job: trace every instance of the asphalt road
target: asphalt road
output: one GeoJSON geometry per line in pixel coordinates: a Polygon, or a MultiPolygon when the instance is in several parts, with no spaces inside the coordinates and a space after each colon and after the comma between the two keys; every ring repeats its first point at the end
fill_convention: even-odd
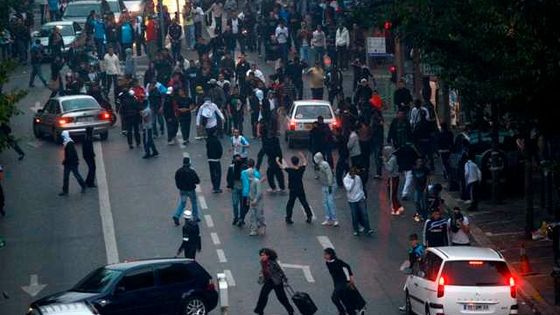
{"type": "MultiPolygon", "coordinates": [[[[142,159],[143,149],[129,149],[117,125],[106,142],[96,142],[98,165],[98,189],[90,189],[82,195],[75,181],[71,179],[69,197],[62,198],[57,196],[62,184],[62,147],[51,142],[32,139],[31,108],[46,101],[49,92],[42,88],[33,88],[19,106],[23,113],[13,119],[12,127],[27,155],[23,161],[18,161],[15,153],[6,150],[0,157],[0,162],[4,167],[7,217],[0,219],[0,234],[7,240],[7,247],[0,249],[0,289],[11,297],[7,300],[0,299],[0,314],[23,314],[33,299],[68,288],[95,267],[111,262],[132,259],[173,256],[181,240],[181,229],[173,225],[171,218],[178,197],[173,178],[174,172],[181,165],[183,153],[188,152],[202,181],[198,195],[203,217],[201,224],[203,248],[197,259],[212,275],[226,271],[230,288],[230,315],[252,314],[260,288],[257,281],[259,267],[258,250],[263,247],[271,247],[277,251],[291,284],[295,289],[308,292],[316,302],[322,315],[336,314],[336,309],[330,300],[332,283],[322,257],[323,246],[334,246],[340,257],[352,266],[358,287],[369,304],[367,314],[399,314],[398,308],[403,302],[403,286],[405,277],[398,268],[407,257],[407,235],[420,230],[420,226],[411,220],[413,206],[409,203],[404,217],[390,216],[384,181],[369,180],[368,205],[371,223],[375,231],[374,237],[352,236],[350,215],[344,191],[340,189],[335,193],[340,224],[338,228],[321,226],[323,210],[319,185],[313,176],[313,171],[308,169],[304,177],[305,192],[316,216],[312,225],[307,225],[300,205],[296,203],[293,226],[287,226],[284,222],[287,195],[266,195],[264,200],[267,231],[265,237],[249,237],[248,230],[232,226],[231,194],[225,190],[225,177],[231,154],[226,150],[222,161],[224,194],[212,194],[204,142],[192,139],[186,147],[178,145],[169,146],[162,136],[155,141],[161,156],[147,160],[142,159]]],[[[4,88],[27,87],[28,68],[21,68],[4,88]]],[[[286,314],[272,294],[265,314],[286,314]]],[[[252,140],[249,156],[255,158],[260,146],[258,141],[252,140]]],[[[285,157],[296,154],[298,150],[289,150],[282,140],[285,157]]],[[[145,59],[139,59],[139,73],[145,69],[145,59]]],[[[270,65],[261,64],[266,73],[270,71],[270,65]]],[[[83,175],[87,170],[83,162],[80,166],[83,175]]],[[[228,148],[228,141],[223,139],[224,148],[228,148]]]]}

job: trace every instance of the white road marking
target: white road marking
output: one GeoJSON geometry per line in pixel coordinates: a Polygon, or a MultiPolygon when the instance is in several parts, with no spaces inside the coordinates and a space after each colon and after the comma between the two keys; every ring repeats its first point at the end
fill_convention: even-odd
{"type": "Polygon", "coordinates": [[[221,244],[218,234],[214,232],[213,232],[209,235],[211,235],[212,241],[214,245],[219,245],[221,244]]]}
{"type": "Polygon", "coordinates": [[[334,249],[335,248],[331,241],[330,240],[327,236],[317,236],[317,238],[319,242],[323,248],[324,249],[329,247],[334,249]]]}
{"type": "Polygon", "coordinates": [[[97,172],[96,176],[97,180],[97,188],[99,199],[99,210],[101,218],[102,228],[107,258],[107,263],[111,264],[119,262],[119,256],[117,246],[113,217],[112,213],[108,188],[107,179],[103,156],[102,146],[100,142],[94,142],[94,147],[96,154],[96,162],[97,172]]]}
{"type": "Polygon", "coordinates": [[[231,270],[224,270],[224,275],[225,273],[227,282],[230,287],[236,286],[236,283],[232,273],[231,270]]]}
{"type": "Polygon", "coordinates": [[[302,271],[307,282],[312,283],[316,282],[315,281],[311,273],[310,267],[307,265],[288,264],[280,263],[281,267],[284,268],[298,269],[302,270],[302,271]]]}
{"type": "Polygon", "coordinates": [[[199,193],[203,192],[202,191],[200,185],[197,185],[195,191],[199,193]]]}
{"type": "Polygon", "coordinates": [[[45,284],[39,284],[38,278],[38,274],[31,274],[30,277],[30,281],[29,285],[25,286],[22,286],[22,289],[32,297],[34,297],[42,291],[47,285],[45,284]]]}
{"type": "MultiPolygon", "coordinates": [[[[313,206],[312,208],[310,204],[310,210],[312,214],[312,218],[316,218],[315,213],[313,209],[313,206]]],[[[306,215],[305,210],[302,206],[301,209],[301,210],[304,215],[307,216],[307,213],[306,215]]]]}
{"type": "Polygon", "coordinates": [[[200,207],[204,210],[208,209],[208,207],[204,196],[198,196],[199,204],[200,202],[200,207]]]}
{"type": "Polygon", "coordinates": [[[217,249],[216,251],[218,256],[219,262],[222,263],[226,263],[227,261],[227,259],[223,250],[221,249],[217,249]]]}
{"type": "Polygon", "coordinates": [[[214,227],[214,223],[212,218],[211,215],[204,215],[204,216],[206,223],[206,224],[208,228],[212,228],[214,227]]]}
{"type": "Polygon", "coordinates": [[[183,152],[183,157],[186,158],[186,157],[190,158],[190,154],[187,152],[183,152]]]}

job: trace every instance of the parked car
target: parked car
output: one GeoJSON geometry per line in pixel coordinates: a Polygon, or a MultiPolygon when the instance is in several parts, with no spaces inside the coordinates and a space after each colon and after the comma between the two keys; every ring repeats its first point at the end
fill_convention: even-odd
{"type": "Polygon", "coordinates": [[[324,118],[324,122],[334,128],[336,127],[338,123],[335,116],[330,103],[328,101],[316,100],[302,100],[298,101],[295,101],[287,114],[287,120],[285,134],[285,139],[291,149],[294,145],[295,141],[309,141],[309,132],[312,128],[318,116],[322,116],[324,118]]]}
{"type": "Polygon", "coordinates": [[[206,315],[218,305],[218,295],[215,286],[209,273],[199,264],[194,260],[169,258],[171,259],[152,259],[106,265],[95,270],[80,281],[70,290],[50,295],[32,303],[29,309],[28,315],[35,315],[43,307],[57,303],[70,303],[83,302],[88,304],[93,309],[95,314],[112,315],[132,314],[137,315],[171,314],[176,315],[206,315]]]}
{"type": "Polygon", "coordinates": [[[47,137],[52,138],[56,143],[60,142],[60,135],[62,131],[67,130],[72,135],[84,135],[87,127],[94,127],[94,135],[100,135],[101,140],[107,140],[109,133],[109,129],[111,122],[111,113],[102,108],[94,98],[88,95],[72,95],[52,98],[44,105],[43,109],[39,109],[33,119],[33,132],[36,138],[40,138],[47,137]]]}
{"type": "Polygon", "coordinates": [[[68,51],[72,43],[79,39],[82,32],[82,27],[78,23],[70,21],[58,21],[54,22],[49,22],[42,25],[40,31],[36,31],[32,33],[33,42],[37,39],[41,40],[41,44],[44,48],[44,54],[46,59],[51,59],[51,52],[48,47],[49,38],[52,33],[54,28],[58,28],[62,37],[64,44],[64,54],[68,51]]]}
{"type": "MultiPolygon", "coordinates": [[[[91,11],[95,11],[99,15],[101,11],[101,2],[96,0],[86,0],[84,1],[77,1],[69,2],[66,8],[62,17],[62,20],[67,21],[71,21],[76,22],[83,26],[86,22],[87,18],[91,11]]],[[[119,21],[121,13],[127,9],[121,0],[107,0],[107,1],[114,16],[115,21],[119,21]]]]}
{"type": "Polygon", "coordinates": [[[518,310],[516,281],[511,273],[503,256],[494,249],[478,247],[456,246],[452,247],[435,247],[427,249],[425,257],[417,268],[413,268],[412,273],[408,275],[404,288],[407,315],[416,314],[517,314],[518,310]]]}

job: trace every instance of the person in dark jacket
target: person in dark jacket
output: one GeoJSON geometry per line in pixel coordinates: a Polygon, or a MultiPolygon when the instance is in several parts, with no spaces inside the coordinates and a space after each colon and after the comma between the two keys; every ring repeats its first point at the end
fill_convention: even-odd
{"type": "Polygon", "coordinates": [[[201,243],[200,230],[197,222],[193,220],[193,216],[191,210],[185,210],[183,214],[185,221],[182,230],[182,241],[180,246],[175,257],[178,257],[183,251],[186,259],[195,259],[196,253],[201,251],[201,243]]]}
{"type": "Polygon", "coordinates": [[[325,259],[327,268],[333,280],[334,288],[331,299],[340,314],[354,314],[352,310],[346,309],[342,302],[342,296],[348,288],[354,285],[354,280],[352,270],[348,264],[338,258],[334,249],[329,247],[324,250],[324,259],[325,259]]]}
{"type": "Polygon", "coordinates": [[[410,124],[405,115],[404,111],[399,111],[396,116],[393,120],[390,125],[388,134],[387,138],[387,142],[392,145],[396,149],[400,148],[407,143],[411,141],[412,136],[412,132],[410,124]]]}
{"type": "Polygon", "coordinates": [[[85,136],[82,143],[82,151],[83,157],[85,161],[88,166],[88,173],[85,182],[88,187],[96,187],[95,180],[96,167],[95,160],[95,154],[93,146],[93,127],[87,127],[85,136]]]}
{"type": "Polygon", "coordinates": [[[21,148],[19,147],[18,142],[12,134],[12,130],[10,126],[6,123],[2,123],[0,126],[0,134],[2,134],[5,138],[8,146],[13,148],[15,152],[19,155],[18,160],[22,160],[25,156],[25,154],[21,148]]]}
{"type": "Polygon", "coordinates": [[[180,225],[179,219],[185,208],[187,199],[190,198],[192,207],[193,216],[195,221],[200,221],[196,194],[196,185],[200,184],[200,180],[195,170],[191,168],[191,161],[190,157],[183,157],[183,166],[176,171],[175,176],[175,180],[176,186],[180,193],[178,204],[175,213],[172,218],[176,226],[180,225]]]}
{"type": "Polygon", "coordinates": [[[171,49],[172,55],[175,61],[179,60],[178,59],[181,54],[181,38],[183,31],[181,26],[178,22],[177,19],[174,18],[171,23],[168,30],[168,34],[170,38],[171,44],[171,49]]]}
{"type": "Polygon", "coordinates": [[[423,233],[424,245],[427,247],[436,247],[449,246],[448,225],[448,218],[442,217],[440,210],[437,208],[433,208],[431,212],[431,218],[426,221],[423,229],[423,233]]]}
{"type": "Polygon", "coordinates": [[[74,142],[71,138],[68,131],[62,131],[61,136],[63,141],[64,149],[64,159],[62,163],[64,167],[63,186],[62,191],[58,196],[64,196],[68,195],[69,177],[70,173],[73,173],[76,179],[81,187],[81,192],[85,193],[86,189],[86,185],[82,177],[79,172],[78,168],[79,162],[79,157],[77,152],[75,148],[74,142]]]}
{"type": "Polygon", "coordinates": [[[259,278],[259,282],[262,286],[257,304],[253,312],[259,315],[263,315],[268,300],[268,296],[273,289],[279,301],[287,311],[289,315],[294,315],[294,310],[287,297],[284,288],[284,284],[287,283],[287,279],[282,269],[277,261],[277,255],[274,250],[267,248],[262,248],[259,252],[261,268],[259,278]]]}
{"type": "Polygon", "coordinates": [[[411,92],[406,88],[405,84],[405,80],[402,78],[398,80],[397,88],[394,92],[393,100],[395,108],[395,110],[402,110],[400,109],[407,111],[406,108],[407,108],[411,105],[413,100],[411,92]]]}
{"type": "Polygon", "coordinates": [[[220,190],[222,173],[220,160],[221,160],[223,153],[223,148],[219,139],[214,135],[209,135],[206,141],[206,146],[209,168],[211,180],[213,188],[213,193],[222,193],[222,188],[220,190]]]}
{"type": "Polygon", "coordinates": [[[133,135],[137,147],[139,147],[141,142],[139,130],[140,126],[140,113],[141,107],[138,102],[134,95],[134,91],[132,90],[124,91],[120,96],[120,112],[123,124],[125,127],[127,137],[127,141],[130,149],[134,149],[133,142],[133,135]]]}
{"type": "Polygon", "coordinates": [[[274,136],[270,138],[270,142],[265,150],[265,154],[267,155],[268,164],[267,173],[268,182],[270,187],[271,188],[266,191],[271,192],[285,192],[285,184],[284,175],[281,169],[276,162],[277,159],[282,159],[282,152],[279,141],[278,137],[274,136]],[[277,190],[276,181],[278,182],[278,188],[277,190]]]}
{"type": "Polygon", "coordinates": [[[453,134],[450,130],[447,123],[444,122],[440,124],[441,129],[436,135],[436,144],[438,151],[439,156],[440,156],[443,167],[443,174],[445,179],[448,178],[451,170],[450,163],[450,156],[454,141],[453,134]]]}
{"type": "Polygon", "coordinates": [[[227,188],[231,190],[232,196],[233,220],[232,225],[237,225],[242,216],[242,197],[243,199],[242,190],[241,173],[246,166],[243,160],[239,154],[235,154],[233,157],[232,164],[228,167],[227,178],[227,188]]]}

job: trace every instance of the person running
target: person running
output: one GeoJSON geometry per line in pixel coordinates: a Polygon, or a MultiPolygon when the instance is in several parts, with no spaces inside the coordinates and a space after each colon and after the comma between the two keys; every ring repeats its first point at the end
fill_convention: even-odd
{"type": "Polygon", "coordinates": [[[354,286],[354,275],[349,265],[345,262],[337,257],[335,250],[329,247],[324,249],[324,257],[326,265],[334,284],[334,289],[330,299],[336,307],[340,315],[348,314],[348,311],[342,303],[342,298],[348,288],[354,286]]]}
{"type": "Polygon", "coordinates": [[[255,170],[253,169],[246,172],[249,180],[249,200],[250,222],[250,236],[263,235],[265,234],[266,225],[265,223],[263,207],[263,197],[261,180],[255,176],[255,170]]]}
{"type": "Polygon", "coordinates": [[[195,220],[200,221],[199,217],[197,201],[195,189],[196,189],[196,185],[200,184],[200,180],[195,170],[191,168],[191,161],[190,157],[183,157],[183,166],[176,171],[175,176],[175,182],[180,194],[176,210],[172,218],[176,226],[180,225],[179,218],[185,209],[187,198],[190,198],[192,206],[193,215],[195,220]]]}
{"type": "Polygon", "coordinates": [[[79,172],[78,167],[79,163],[79,159],[78,154],[75,148],[74,142],[70,136],[69,132],[65,130],[66,131],[62,131],[61,136],[63,141],[64,151],[64,159],[62,163],[64,167],[63,184],[62,192],[59,193],[59,196],[67,196],[69,187],[69,176],[72,172],[81,187],[81,192],[84,193],[86,192],[86,186],[85,182],[79,172]]]}
{"type": "Polygon", "coordinates": [[[287,279],[281,267],[277,261],[278,256],[274,250],[267,248],[262,248],[259,252],[261,269],[258,282],[262,285],[257,304],[253,312],[259,315],[263,315],[268,300],[268,296],[273,289],[279,301],[285,308],[289,315],[295,314],[294,310],[289,301],[283,286],[287,283],[287,279]]]}
{"type": "Polygon", "coordinates": [[[289,200],[286,206],[286,215],[285,222],[288,224],[293,224],[292,217],[293,209],[296,199],[298,199],[303,207],[306,215],[306,223],[311,224],[313,218],[313,214],[307,201],[303,181],[303,177],[307,164],[307,160],[302,152],[299,152],[299,159],[296,155],[291,157],[291,165],[289,165],[287,161],[283,160],[279,157],[276,158],[276,162],[279,167],[288,173],[289,200]],[[301,165],[300,162],[300,157],[301,159],[301,165]]]}
{"type": "Polygon", "coordinates": [[[319,152],[314,155],[313,159],[318,168],[318,172],[319,180],[322,186],[323,202],[325,210],[325,215],[326,219],[321,224],[325,226],[331,226],[338,227],[339,223],[336,217],[336,208],[334,202],[334,178],[332,170],[328,162],[324,160],[323,155],[319,152]]]}
{"type": "Polygon", "coordinates": [[[358,236],[361,231],[366,231],[367,235],[372,235],[374,231],[371,229],[368,216],[366,197],[363,187],[362,181],[357,167],[352,167],[349,173],[347,173],[343,180],[344,186],[347,192],[348,203],[351,209],[353,232],[353,236],[358,236]],[[361,224],[362,229],[359,228],[361,224]]]}
{"type": "Polygon", "coordinates": [[[231,191],[232,195],[232,199],[233,217],[232,225],[237,225],[241,217],[242,205],[242,190],[241,173],[245,164],[240,155],[234,155],[232,161],[232,162],[228,168],[227,177],[227,188],[231,191]]]}
{"type": "Polygon", "coordinates": [[[201,248],[201,243],[200,230],[198,225],[196,221],[194,220],[192,212],[189,210],[185,210],[183,213],[183,218],[185,219],[185,223],[182,229],[182,240],[181,244],[176,253],[175,258],[177,258],[183,251],[186,258],[194,260],[196,256],[196,252],[200,252],[202,247],[201,248]]]}
{"type": "Polygon", "coordinates": [[[96,187],[95,180],[96,167],[95,160],[95,154],[93,146],[93,127],[86,127],[86,133],[83,139],[82,144],[82,153],[84,160],[88,166],[88,173],[85,182],[86,186],[92,188],[96,187]]]}

